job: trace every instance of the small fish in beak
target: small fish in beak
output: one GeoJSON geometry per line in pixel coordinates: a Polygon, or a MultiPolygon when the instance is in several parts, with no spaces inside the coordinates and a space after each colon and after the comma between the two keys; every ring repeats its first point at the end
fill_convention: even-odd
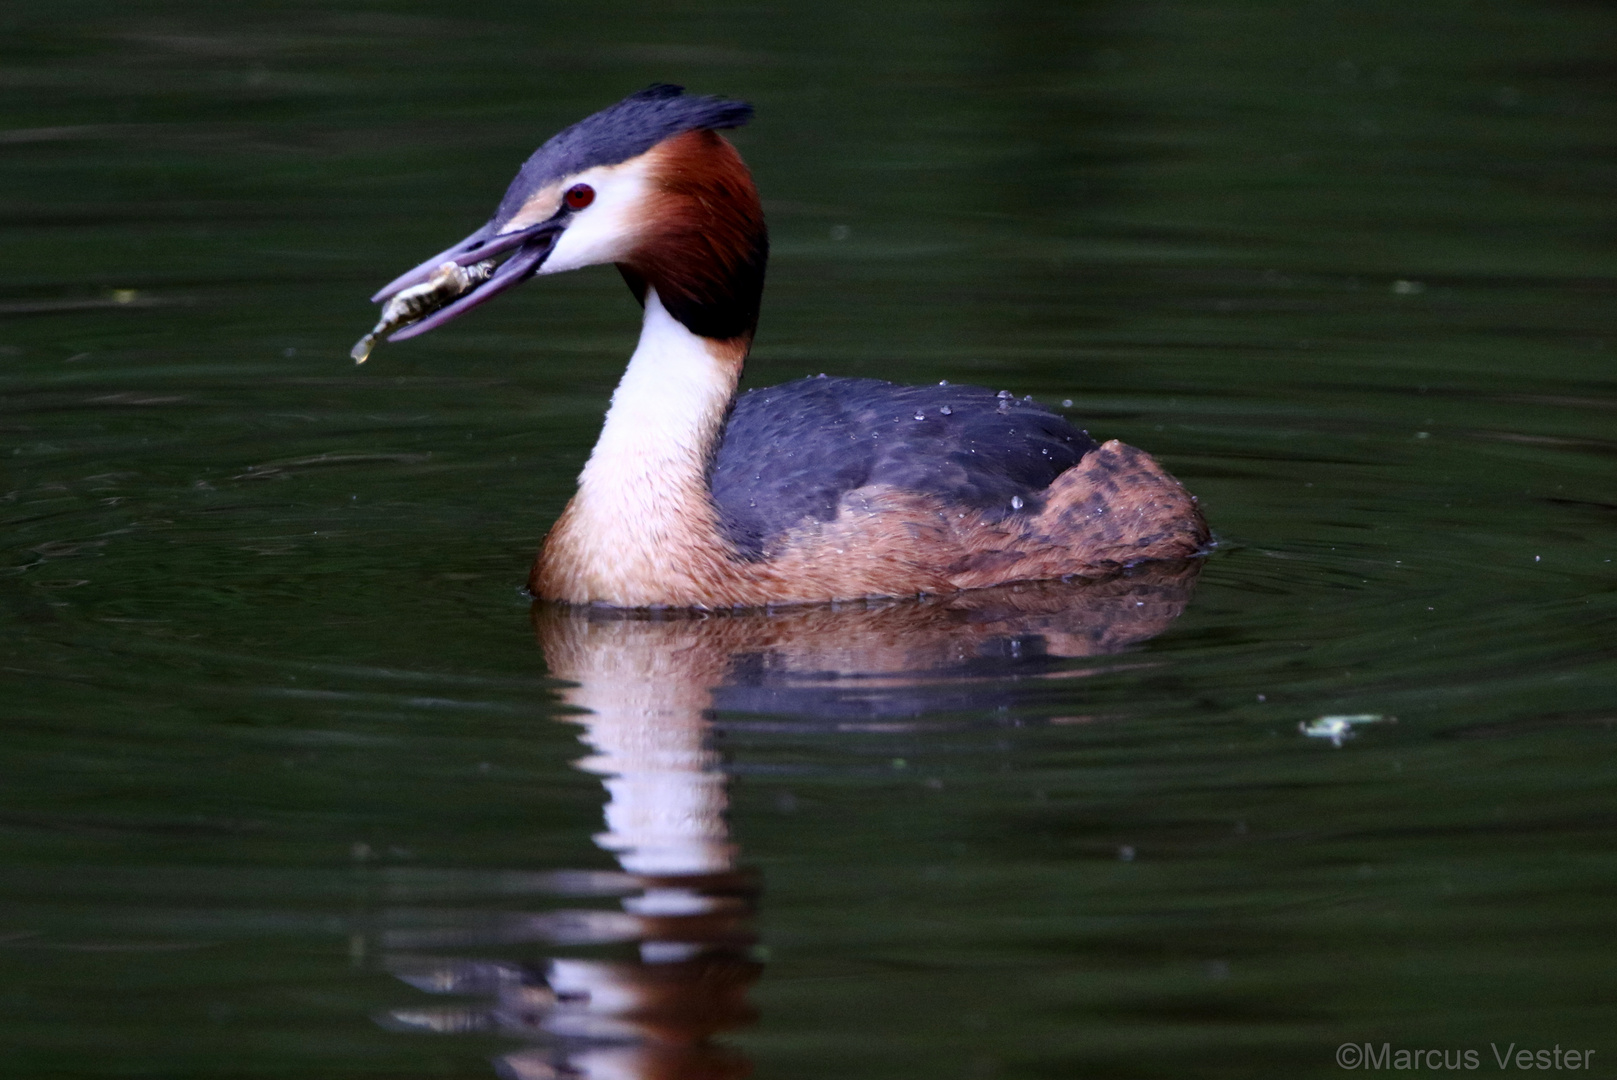
{"type": "Polygon", "coordinates": [[[376,325],[350,351],[356,365],[365,363],[379,338],[419,321],[491,278],[498,260],[489,259],[465,267],[453,261],[444,261],[427,281],[398,292],[388,300],[376,325]]]}

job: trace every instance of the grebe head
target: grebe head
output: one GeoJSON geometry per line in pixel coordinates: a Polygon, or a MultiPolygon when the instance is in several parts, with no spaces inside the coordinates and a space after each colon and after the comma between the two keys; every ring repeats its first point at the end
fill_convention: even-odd
{"type": "Polygon", "coordinates": [[[371,299],[380,303],[430,281],[441,281],[444,263],[454,263],[474,273],[440,298],[454,300],[390,335],[396,341],[430,331],[535,275],[615,263],[641,302],[652,287],[668,312],[696,334],[715,339],[749,338],[756,324],[767,252],[767,232],[751,175],[732,146],[715,131],[744,125],[753,113],[748,103],[684,94],[681,87],[659,84],[638,92],[553,136],[525,162],[489,221],[471,235],[388,284],[371,299]]]}

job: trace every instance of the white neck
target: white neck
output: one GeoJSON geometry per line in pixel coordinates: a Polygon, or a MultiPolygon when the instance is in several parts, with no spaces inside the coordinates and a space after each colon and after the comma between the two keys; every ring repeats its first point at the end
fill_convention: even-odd
{"type": "Polygon", "coordinates": [[[630,478],[666,481],[666,468],[675,465],[704,467],[715,429],[714,416],[721,418],[735,390],[736,373],[711,350],[707,340],[691,332],[667,312],[654,290],[647,289],[642,334],[611,401],[602,432],[580,478],[581,494],[610,481],[612,495],[624,495],[623,481],[630,478]]]}
{"type": "Polygon", "coordinates": [[[579,478],[579,490],[558,527],[564,529],[574,571],[586,577],[591,599],[630,605],[650,602],[636,597],[644,582],[666,580],[672,567],[685,565],[693,547],[710,541],[715,527],[706,474],[708,460],[739,378],[739,363],[671,317],[653,290],[647,290],[642,335],[613,397],[598,441],[579,478]]]}

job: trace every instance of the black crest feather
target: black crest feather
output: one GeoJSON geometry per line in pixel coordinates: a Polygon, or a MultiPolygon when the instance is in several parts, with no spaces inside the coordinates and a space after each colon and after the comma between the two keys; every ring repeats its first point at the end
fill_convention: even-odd
{"type": "Polygon", "coordinates": [[[532,193],[563,177],[596,166],[615,164],[644,153],[664,140],[687,131],[726,129],[742,126],[752,118],[753,110],[750,104],[715,97],[685,94],[683,87],[658,82],[570,126],[546,141],[524,164],[504,196],[493,219],[499,225],[514,215],[532,193]]]}

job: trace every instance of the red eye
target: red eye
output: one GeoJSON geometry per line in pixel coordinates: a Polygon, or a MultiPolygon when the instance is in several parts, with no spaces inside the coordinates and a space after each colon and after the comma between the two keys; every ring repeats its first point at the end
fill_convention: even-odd
{"type": "Polygon", "coordinates": [[[573,210],[581,210],[589,206],[595,198],[595,190],[587,184],[576,184],[567,190],[564,196],[565,205],[573,210]]]}

